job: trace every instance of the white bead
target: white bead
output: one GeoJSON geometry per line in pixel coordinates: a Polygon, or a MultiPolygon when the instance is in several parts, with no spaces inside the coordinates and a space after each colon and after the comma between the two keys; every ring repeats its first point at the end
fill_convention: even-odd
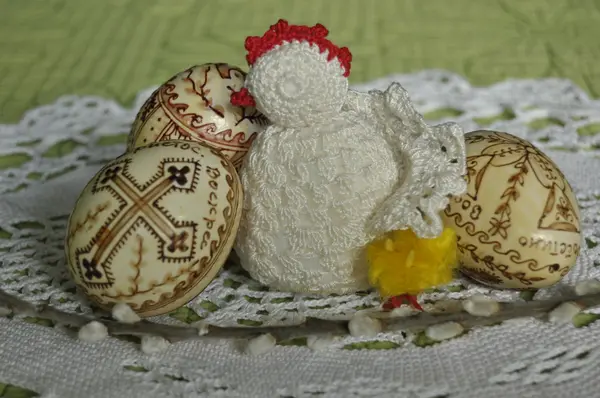
{"type": "Polygon", "coordinates": [[[407,306],[402,306],[393,309],[390,314],[390,318],[395,318],[408,317],[413,315],[420,311],[418,311],[411,307],[407,306]]]}
{"type": "Polygon", "coordinates": [[[332,345],[335,340],[332,336],[308,336],[307,339],[307,347],[312,350],[317,351],[323,351],[328,349],[332,345]]]}
{"type": "Polygon", "coordinates": [[[194,323],[190,326],[192,326],[196,328],[198,332],[198,336],[204,336],[208,334],[209,332],[209,325],[204,321],[199,321],[194,323]]]}
{"type": "Polygon", "coordinates": [[[591,294],[600,293],[600,281],[596,279],[589,279],[591,280],[586,280],[576,284],[575,289],[575,293],[580,296],[591,294]]]}
{"type": "Polygon", "coordinates": [[[477,295],[468,299],[463,302],[463,309],[472,315],[479,316],[490,316],[496,313],[500,310],[500,304],[494,300],[482,295],[477,295]]]}
{"type": "Polygon", "coordinates": [[[382,331],[382,325],[380,321],[371,317],[363,315],[355,315],[349,322],[348,327],[351,335],[355,337],[374,337],[382,331]]]}
{"type": "Polygon", "coordinates": [[[157,336],[144,335],[141,339],[141,350],[146,354],[153,354],[161,352],[165,350],[170,346],[170,342],[163,337],[157,336]]]}
{"type": "Polygon", "coordinates": [[[260,355],[265,353],[269,351],[276,346],[276,339],[270,334],[263,334],[249,341],[246,347],[246,353],[253,355],[260,355]]]}
{"type": "Polygon", "coordinates": [[[91,321],[80,329],[78,333],[78,338],[83,341],[88,342],[97,342],[102,340],[108,337],[108,331],[107,327],[103,324],[99,322],[95,321],[91,321]]]}
{"type": "Polygon", "coordinates": [[[427,337],[433,340],[440,341],[450,339],[457,336],[461,334],[464,330],[463,326],[458,323],[454,322],[448,322],[440,324],[431,326],[427,328],[425,333],[427,337]]]}
{"type": "Polygon", "coordinates": [[[581,312],[582,308],[574,302],[566,302],[561,304],[551,311],[548,316],[548,321],[555,323],[568,323],[572,322],[574,316],[581,312]]]}
{"type": "Polygon", "coordinates": [[[125,323],[132,324],[140,321],[141,319],[132,309],[128,304],[124,303],[117,303],[112,309],[112,317],[116,320],[120,322],[125,323]]]}

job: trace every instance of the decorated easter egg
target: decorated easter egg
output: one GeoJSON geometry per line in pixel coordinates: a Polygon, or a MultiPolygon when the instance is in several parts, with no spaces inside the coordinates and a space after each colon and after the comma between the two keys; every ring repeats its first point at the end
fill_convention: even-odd
{"type": "Polygon", "coordinates": [[[242,188],[233,164],[214,149],[200,143],[185,141],[164,141],[137,148],[110,162],[98,172],[83,190],[69,219],[65,247],[69,267],[75,282],[88,297],[101,308],[110,309],[115,303],[126,303],[141,316],[146,317],[166,313],[183,305],[199,294],[217,274],[231,251],[241,216],[242,188]]]}
{"type": "Polygon", "coordinates": [[[203,142],[218,150],[238,168],[250,146],[256,137],[268,124],[267,119],[254,108],[233,106],[230,102],[231,93],[243,88],[246,73],[239,68],[223,63],[210,63],[192,67],[175,75],[155,91],[140,109],[129,135],[128,150],[157,141],[174,140],[186,140],[203,142]]]}
{"type": "Polygon", "coordinates": [[[581,231],[579,206],[570,184],[554,162],[545,154],[529,142],[507,133],[488,131],[475,131],[465,135],[467,154],[467,192],[462,196],[452,198],[444,214],[446,223],[456,231],[462,272],[476,281],[497,288],[513,288],[520,289],[548,287],[558,282],[573,267],[580,252],[581,244],[581,231]]]}

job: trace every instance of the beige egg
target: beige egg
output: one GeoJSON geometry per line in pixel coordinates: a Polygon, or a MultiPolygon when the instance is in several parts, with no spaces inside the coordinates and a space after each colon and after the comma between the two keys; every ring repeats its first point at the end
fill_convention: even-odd
{"type": "Polygon", "coordinates": [[[580,252],[581,240],[580,212],[577,200],[569,183],[553,161],[529,142],[506,133],[487,131],[475,131],[465,135],[467,154],[467,193],[459,197],[452,198],[444,214],[446,224],[457,232],[462,272],[478,282],[497,288],[513,288],[520,289],[548,287],[558,282],[573,267],[580,252]]]}
{"type": "Polygon", "coordinates": [[[187,140],[203,142],[218,150],[233,163],[236,168],[240,167],[250,146],[259,133],[263,131],[268,124],[267,119],[254,108],[244,108],[231,105],[230,98],[232,92],[236,92],[243,88],[246,74],[239,68],[223,63],[210,63],[192,67],[175,75],[155,91],[145,103],[138,113],[129,136],[128,150],[154,142],[168,140],[187,140]]]}
{"type": "Polygon", "coordinates": [[[109,309],[116,303],[126,303],[142,317],[163,314],[182,306],[199,294],[217,274],[231,251],[241,217],[242,189],[236,172],[231,162],[224,158],[215,150],[201,143],[182,141],[165,141],[138,148],[119,157],[102,168],[83,190],[69,219],[66,241],[66,254],[71,273],[76,283],[91,300],[102,308],[109,309]]]}

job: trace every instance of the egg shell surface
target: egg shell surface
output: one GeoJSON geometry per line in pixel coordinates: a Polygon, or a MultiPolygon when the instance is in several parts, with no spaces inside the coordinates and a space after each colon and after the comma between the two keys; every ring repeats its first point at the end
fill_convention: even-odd
{"type": "Polygon", "coordinates": [[[529,142],[508,133],[481,130],[467,133],[465,137],[467,154],[467,193],[453,198],[444,213],[445,223],[457,232],[460,262],[460,270],[471,279],[495,288],[532,289],[543,288],[555,284],[570,271],[575,264],[581,249],[581,230],[579,205],[570,184],[554,162],[545,154],[529,142]]]}
{"type": "Polygon", "coordinates": [[[225,63],[208,63],[191,67],[175,75],[157,89],[143,105],[137,115],[129,135],[128,150],[154,142],[168,140],[186,140],[202,142],[218,150],[233,163],[236,168],[241,167],[244,158],[250,146],[258,134],[266,128],[268,121],[256,108],[233,106],[230,102],[231,94],[243,88],[246,74],[242,69],[225,63]]]}
{"type": "Polygon", "coordinates": [[[127,303],[139,316],[146,317],[167,313],[185,304],[198,295],[218,273],[231,251],[241,217],[242,188],[233,164],[214,149],[200,143],[185,141],[164,141],[137,148],[110,162],[95,175],[80,195],[69,219],[65,247],[69,268],[75,282],[90,300],[102,308],[109,310],[117,303],[127,303]]]}

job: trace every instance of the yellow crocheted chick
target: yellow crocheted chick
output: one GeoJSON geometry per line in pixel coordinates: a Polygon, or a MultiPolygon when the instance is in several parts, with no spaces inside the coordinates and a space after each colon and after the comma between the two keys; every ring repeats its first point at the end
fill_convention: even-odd
{"type": "Polygon", "coordinates": [[[366,249],[366,253],[369,264],[369,283],[378,290],[381,296],[387,298],[401,296],[408,298],[410,303],[417,306],[414,296],[429,288],[449,283],[453,278],[453,272],[458,264],[457,237],[454,231],[449,228],[445,228],[439,237],[430,239],[418,238],[411,229],[393,231],[382,238],[371,242],[366,249]]]}

